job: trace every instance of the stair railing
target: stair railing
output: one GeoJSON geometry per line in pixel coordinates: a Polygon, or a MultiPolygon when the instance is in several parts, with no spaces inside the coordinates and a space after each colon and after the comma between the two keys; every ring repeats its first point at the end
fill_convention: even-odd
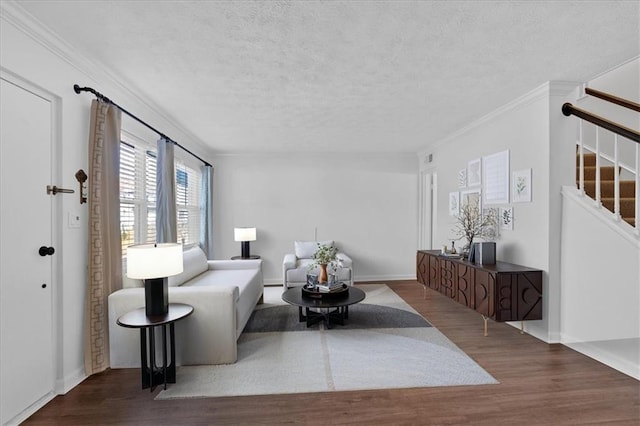
{"type": "MultiPolygon", "coordinates": [[[[614,164],[614,206],[613,217],[618,221],[622,220],[620,201],[620,170],[625,169],[635,177],[635,217],[634,225],[636,235],[640,235],[640,133],[636,131],[584,110],[576,107],[569,103],[565,103],[562,107],[562,111],[565,116],[575,115],[580,119],[578,147],[579,157],[579,171],[578,188],[583,196],[585,193],[584,170],[584,153],[585,149],[596,154],[595,189],[595,203],[598,208],[602,208],[601,185],[601,157],[614,164]],[[635,142],[635,165],[631,166],[620,161],[619,156],[619,136],[635,142]],[[613,159],[600,151],[600,132],[602,128],[614,133],[614,144],[613,159]],[[596,126],[595,147],[588,147],[584,142],[584,136],[583,129],[584,121],[590,122],[596,126]]],[[[638,112],[640,112],[640,104],[593,89],[586,88],[585,93],[638,112]]]]}

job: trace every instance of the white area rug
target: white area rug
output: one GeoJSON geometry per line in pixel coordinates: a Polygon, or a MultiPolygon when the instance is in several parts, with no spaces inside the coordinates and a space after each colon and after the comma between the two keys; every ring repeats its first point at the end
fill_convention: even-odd
{"type": "MultiPolygon", "coordinates": [[[[243,333],[238,342],[239,360],[231,365],[177,367],[177,384],[171,384],[157,395],[156,399],[211,397],[357,390],[418,387],[493,384],[498,382],[435,328],[424,321],[425,326],[361,328],[336,327],[326,331],[323,326],[297,331],[243,333]]],[[[376,311],[367,308],[364,304],[374,304],[400,310],[399,318],[408,313],[419,315],[398,296],[385,285],[360,285],[368,297],[361,303],[350,308],[348,324],[357,325],[361,305],[363,314],[376,311]]],[[[268,288],[265,294],[265,304],[259,306],[259,310],[277,308],[271,311],[282,316],[281,288],[268,288]]],[[[297,309],[292,308],[287,315],[297,315],[297,309]]]]}

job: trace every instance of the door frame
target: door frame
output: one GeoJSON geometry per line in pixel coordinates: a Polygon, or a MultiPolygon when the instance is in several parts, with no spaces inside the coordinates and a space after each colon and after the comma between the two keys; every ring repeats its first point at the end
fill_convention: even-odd
{"type": "MultiPolygon", "coordinates": [[[[61,310],[63,295],[59,284],[63,282],[62,275],[62,260],[63,256],[62,237],[62,218],[63,198],[51,195],[51,245],[56,248],[56,256],[52,257],[51,268],[51,322],[53,367],[52,376],[52,392],[25,410],[14,420],[22,421],[46,404],[58,394],[64,393],[63,385],[64,381],[62,376],[63,368],[62,344],[61,340],[62,308],[61,310]]],[[[26,79],[0,66],[0,78],[49,102],[51,106],[51,132],[50,136],[51,146],[51,185],[63,185],[61,176],[62,108],[62,101],[61,97],[26,79]]]]}
{"type": "Polygon", "coordinates": [[[423,250],[433,249],[434,245],[435,231],[435,226],[437,222],[437,173],[435,167],[430,167],[419,171],[419,192],[418,249],[423,250]]]}

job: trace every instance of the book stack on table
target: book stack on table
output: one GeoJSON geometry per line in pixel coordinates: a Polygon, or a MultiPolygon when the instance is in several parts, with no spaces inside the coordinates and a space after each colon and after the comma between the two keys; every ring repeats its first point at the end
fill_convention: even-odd
{"type": "Polygon", "coordinates": [[[342,282],[336,281],[331,283],[317,284],[316,287],[317,291],[323,293],[331,293],[335,292],[342,291],[344,287],[344,283],[342,282]]]}

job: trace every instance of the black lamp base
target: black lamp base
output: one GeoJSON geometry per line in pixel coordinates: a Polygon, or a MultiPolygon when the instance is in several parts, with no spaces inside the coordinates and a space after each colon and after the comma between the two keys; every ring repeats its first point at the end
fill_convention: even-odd
{"type": "Polygon", "coordinates": [[[241,258],[244,259],[249,259],[251,258],[250,251],[250,242],[248,241],[244,241],[242,242],[241,243],[241,258]]]}
{"type": "Polygon", "coordinates": [[[145,285],[145,304],[146,316],[155,316],[166,315],[168,312],[168,279],[166,277],[162,278],[147,279],[144,281],[145,285]]]}

